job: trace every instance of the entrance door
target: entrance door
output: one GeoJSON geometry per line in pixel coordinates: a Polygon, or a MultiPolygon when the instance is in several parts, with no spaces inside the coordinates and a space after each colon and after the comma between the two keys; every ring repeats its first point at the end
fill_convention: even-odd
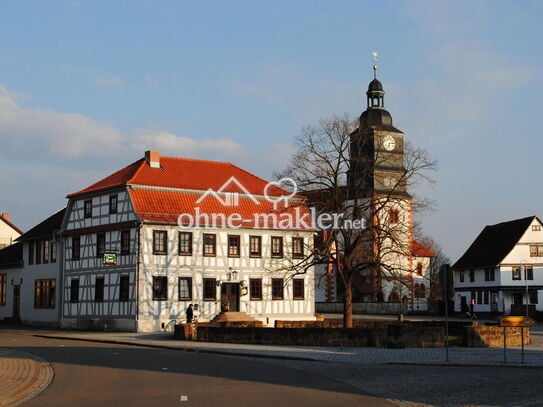
{"type": "Polygon", "coordinates": [[[464,313],[468,312],[469,310],[467,303],[467,301],[466,296],[461,296],[461,312],[464,313]]]}
{"type": "Polygon", "coordinates": [[[20,316],[20,285],[14,285],[13,288],[13,319],[18,320],[20,316]]]}
{"type": "Polygon", "coordinates": [[[221,303],[222,311],[227,312],[239,312],[239,284],[235,283],[223,283],[221,287],[221,303]]]}
{"type": "Polygon", "coordinates": [[[496,292],[492,292],[491,295],[491,312],[496,313],[498,312],[498,293],[496,292]]]}

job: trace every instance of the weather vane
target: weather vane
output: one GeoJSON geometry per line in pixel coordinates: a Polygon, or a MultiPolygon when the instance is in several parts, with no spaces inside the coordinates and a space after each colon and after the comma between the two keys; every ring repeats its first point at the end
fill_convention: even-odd
{"type": "Polygon", "coordinates": [[[372,54],[373,67],[374,73],[374,79],[376,79],[376,72],[378,68],[378,64],[377,66],[378,60],[378,52],[374,50],[371,54],[372,54]]]}

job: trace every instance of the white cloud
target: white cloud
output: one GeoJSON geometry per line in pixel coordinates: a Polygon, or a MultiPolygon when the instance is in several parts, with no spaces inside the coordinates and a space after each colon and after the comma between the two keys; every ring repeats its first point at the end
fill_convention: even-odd
{"type": "Polygon", "coordinates": [[[112,125],[99,122],[81,114],[58,112],[42,109],[32,109],[20,105],[12,94],[4,87],[0,86],[0,137],[2,144],[0,155],[9,160],[19,160],[31,158],[33,163],[39,162],[59,166],[76,164],[81,168],[89,168],[96,167],[97,161],[102,162],[116,160],[127,155],[142,156],[145,149],[155,149],[167,154],[205,158],[236,159],[248,153],[241,145],[226,137],[199,140],[158,129],[138,129],[124,134],[112,125]]]}
{"type": "Polygon", "coordinates": [[[132,147],[138,151],[143,151],[150,148],[156,149],[160,151],[164,151],[176,156],[189,156],[206,158],[221,157],[221,159],[234,158],[239,158],[248,152],[239,144],[225,137],[212,139],[196,140],[189,137],[179,136],[169,132],[158,130],[139,129],[134,132],[132,147]]]}
{"type": "MultiPolygon", "coordinates": [[[[145,150],[154,149],[165,155],[251,163],[259,162],[256,155],[226,136],[199,140],[154,128],[138,129],[124,133],[112,125],[99,122],[82,114],[60,112],[44,109],[26,107],[17,100],[25,98],[0,86],[0,185],[3,191],[0,206],[2,211],[12,212],[18,224],[26,229],[52,213],[65,202],[64,197],[69,193],[79,190],[143,156],[145,150]]],[[[265,164],[257,164],[252,169],[265,176],[271,169],[265,164]]]]}

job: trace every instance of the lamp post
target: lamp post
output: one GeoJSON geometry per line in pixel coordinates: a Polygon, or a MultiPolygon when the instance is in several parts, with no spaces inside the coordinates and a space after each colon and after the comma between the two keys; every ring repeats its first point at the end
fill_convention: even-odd
{"type": "Polygon", "coordinates": [[[521,264],[521,274],[523,271],[525,282],[525,291],[526,311],[526,317],[530,316],[529,315],[529,302],[528,283],[528,276],[527,272],[526,261],[522,259],[521,264]]]}

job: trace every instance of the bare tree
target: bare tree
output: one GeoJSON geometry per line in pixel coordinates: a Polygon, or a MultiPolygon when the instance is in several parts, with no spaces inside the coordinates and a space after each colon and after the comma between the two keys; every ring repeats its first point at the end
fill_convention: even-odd
{"type": "Polygon", "coordinates": [[[412,227],[412,213],[429,207],[429,201],[413,198],[406,190],[423,182],[432,182],[429,173],[436,168],[436,162],[423,150],[403,141],[403,134],[398,131],[396,138],[401,145],[394,153],[380,146],[382,139],[374,134],[360,131],[357,123],[346,116],[323,119],[317,125],[304,128],[296,140],[297,149],[285,171],[279,176],[287,176],[296,181],[299,194],[306,196],[309,205],[315,207],[318,218],[317,226],[322,230],[316,246],[320,249],[311,260],[315,264],[332,264],[344,289],[344,327],[352,327],[353,284],[356,279],[369,286],[373,301],[383,300],[382,285],[384,281],[407,286],[409,282],[406,276],[415,270],[411,261],[412,227]],[[334,218],[333,214],[342,214],[334,218]]]}
{"type": "MultiPolygon", "coordinates": [[[[421,236],[417,238],[422,244],[434,253],[434,257],[431,259],[429,269],[427,275],[430,285],[430,291],[428,297],[429,302],[435,306],[440,302],[444,300],[444,290],[441,272],[443,265],[452,263],[446,255],[439,244],[432,238],[428,236],[421,236]]],[[[448,287],[449,293],[452,292],[452,287],[448,287]]],[[[452,285],[452,281],[448,283],[452,285]]]]}

